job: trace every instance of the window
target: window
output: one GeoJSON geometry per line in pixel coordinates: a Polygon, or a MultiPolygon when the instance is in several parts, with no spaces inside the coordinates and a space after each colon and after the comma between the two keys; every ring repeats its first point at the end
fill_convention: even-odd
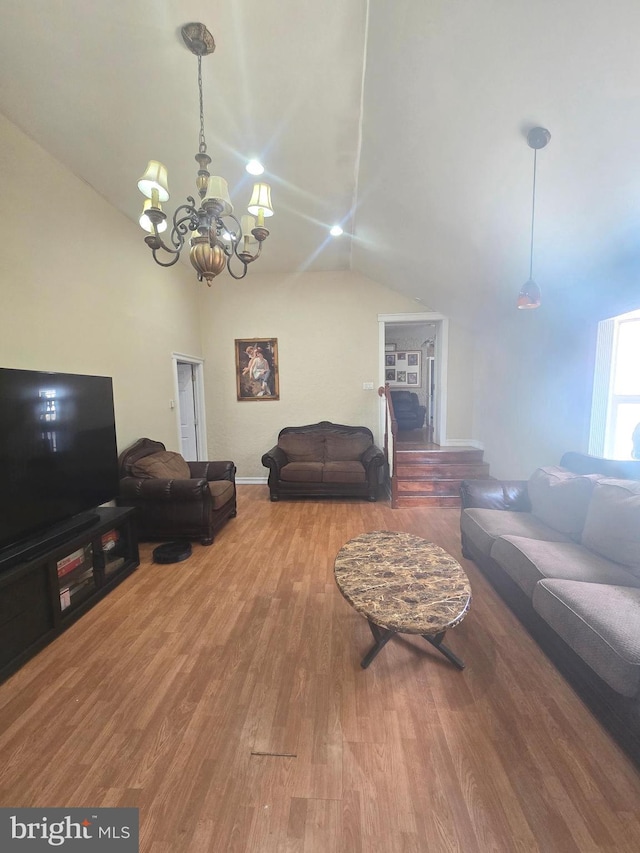
{"type": "Polygon", "coordinates": [[[594,454],[616,459],[631,459],[633,450],[632,437],[636,425],[640,424],[640,310],[602,321],[598,328],[598,334],[589,451],[594,454]]]}

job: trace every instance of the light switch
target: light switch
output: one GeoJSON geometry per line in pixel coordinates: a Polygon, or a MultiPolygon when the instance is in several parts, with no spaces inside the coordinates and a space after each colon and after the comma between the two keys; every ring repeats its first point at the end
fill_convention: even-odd
{"type": "Polygon", "coordinates": [[[372,382],[363,382],[362,386],[363,390],[373,390],[374,388],[374,383],[372,382]]]}

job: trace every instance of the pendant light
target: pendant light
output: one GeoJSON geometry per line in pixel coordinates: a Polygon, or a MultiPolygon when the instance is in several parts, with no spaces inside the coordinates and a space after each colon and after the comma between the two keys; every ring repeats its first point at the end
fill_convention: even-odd
{"type": "Polygon", "coordinates": [[[519,291],[517,302],[517,309],[529,309],[538,308],[541,303],[541,296],[540,289],[533,277],[534,232],[535,214],[536,180],[537,158],[537,150],[544,148],[550,140],[551,134],[546,128],[536,127],[530,130],[527,135],[527,142],[530,148],[534,149],[532,204],[531,221],[530,254],[530,261],[529,278],[519,291]]]}

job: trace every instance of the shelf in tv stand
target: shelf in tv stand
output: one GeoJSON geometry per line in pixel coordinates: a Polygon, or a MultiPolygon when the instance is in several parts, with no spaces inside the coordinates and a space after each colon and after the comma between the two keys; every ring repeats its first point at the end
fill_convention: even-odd
{"type": "Polygon", "coordinates": [[[123,507],[99,507],[94,512],[95,517],[90,526],[69,534],[48,549],[0,573],[0,682],[14,672],[32,656],[62,632],[108,594],[140,564],[135,519],[136,509],[123,507]],[[77,568],[60,577],[57,568],[70,558],[76,558],[76,552],[83,555],[77,568]],[[84,587],[79,579],[85,574],[84,587]],[[69,588],[68,601],[64,591],[69,588]]]}

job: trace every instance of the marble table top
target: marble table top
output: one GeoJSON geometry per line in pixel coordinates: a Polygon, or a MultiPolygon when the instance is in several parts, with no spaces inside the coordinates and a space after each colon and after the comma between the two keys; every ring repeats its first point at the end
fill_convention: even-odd
{"type": "Polygon", "coordinates": [[[380,627],[401,633],[433,635],[459,624],[468,611],[471,600],[471,590],[467,576],[458,562],[439,546],[411,534],[383,530],[366,533],[356,537],[345,544],[337,554],[334,569],[337,585],[346,600],[358,611],[380,627]]]}

